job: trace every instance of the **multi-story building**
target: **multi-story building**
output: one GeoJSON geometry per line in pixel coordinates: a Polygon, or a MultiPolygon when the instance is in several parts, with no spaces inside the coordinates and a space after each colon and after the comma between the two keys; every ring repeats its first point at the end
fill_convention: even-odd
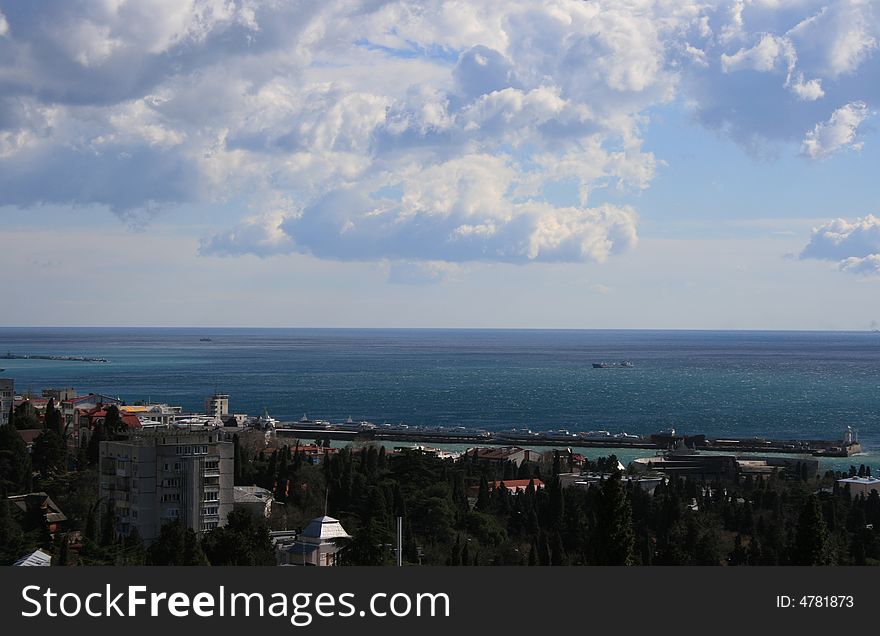
{"type": "Polygon", "coordinates": [[[14,397],[14,383],[13,379],[0,378],[0,425],[6,425],[10,423],[9,419],[12,408],[14,397]]]}
{"type": "Polygon", "coordinates": [[[214,427],[193,427],[185,430],[174,428],[145,429],[129,434],[125,440],[100,442],[100,496],[108,502],[112,501],[117,519],[117,531],[126,537],[135,527],[146,544],[157,538],[163,524],[178,520],[195,532],[205,532],[225,524],[227,516],[233,510],[233,443],[222,440],[222,433],[214,427]]]}
{"type": "Polygon", "coordinates": [[[205,400],[205,414],[213,418],[222,419],[229,415],[229,395],[227,394],[215,393],[205,400]]]}

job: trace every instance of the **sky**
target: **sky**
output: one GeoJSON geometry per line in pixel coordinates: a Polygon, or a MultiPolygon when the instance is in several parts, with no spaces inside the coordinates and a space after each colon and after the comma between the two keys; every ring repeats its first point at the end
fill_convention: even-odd
{"type": "Polygon", "coordinates": [[[749,329],[872,329],[880,327],[880,3],[876,0],[624,0],[486,1],[76,0],[36,2],[0,1],[0,326],[202,326],[749,329]]]}

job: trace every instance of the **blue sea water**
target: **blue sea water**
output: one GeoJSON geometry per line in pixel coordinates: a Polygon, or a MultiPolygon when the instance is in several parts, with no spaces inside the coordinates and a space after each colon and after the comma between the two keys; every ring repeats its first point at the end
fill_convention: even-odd
{"type": "Polygon", "coordinates": [[[0,353],[80,355],[109,358],[110,364],[31,360],[0,360],[1,376],[15,378],[17,392],[63,386],[120,396],[130,402],[147,398],[201,411],[204,397],[216,389],[231,394],[231,410],[256,414],[265,407],[279,419],[297,419],[303,415],[333,420],[353,419],[426,425],[459,425],[493,430],[514,427],[648,433],[671,426],[682,432],[724,436],[753,436],[839,439],[846,424],[858,429],[865,448],[880,450],[880,334],[867,332],[615,331],[270,329],[0,328],[0,353]],[[592,369],[592,362],[633,360],[634,369],[592,369]]]}

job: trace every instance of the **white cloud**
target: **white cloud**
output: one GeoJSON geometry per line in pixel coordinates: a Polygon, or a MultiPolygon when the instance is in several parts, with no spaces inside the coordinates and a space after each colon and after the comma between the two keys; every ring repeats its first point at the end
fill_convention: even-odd
{"type": "Polygon", "coordinates": [[[642,137],[656,107],[677,99],[692,104],[697,120],[746,144],[758,139],[803,142],[805,155],[823,156],[856,143],[856,128],[879,97],[870,84],[840,80],[876,70],[877,19],[871,3],[841,2],[824,9],[818,0],[783,6],[773,2],[709,2],[530,0],[415,3],[402,0],[292,4],[265,0],[187,0],[30,3],[0,2],[0,205],[100,204],[129,219],[187,203],[235,204],[244,211],[239,221],[227,221],[203,239],[203,254],[270,254],[304,252],[328,258],[440,262],[601,261],[636,242],[636,214],[629,206],[592,204],[602,188],[626,193],[649,187],[663,159],[644,149],[642,137]],[[577,201],[554,201],[547,193],[562,180],[575,189],[577,201]],[[848,105],[817,125],[829,113],[823,102],[848,105]]]}
{"type": "Polygon", "coordinates": [[[853,102],[837,109],[832,113],[828,121],[816,124],[812,130],[808,131],[802,143],[801,153],[813,159],[825,158],[844,148],[849,147],[857,150],[861,148],[861,142],[856,141],[857,130],[868,114],[867,105],[863,102],[853,102]]]}
{"type": "Polygon", "coordinates": [[[806,258],[837,261],[843,271],[864,274],[880,273],[880,219],[872,214],[851,221],[839,218],[813,229],[810,241],[800,254],[800,258],[806,258]]]}
{"type": "Polygon", "coordinates": [[[841,262],[840,266],[842,270],[847,272],[865,275],[875,275],[880,274],[880,252],[863,257],[850,257],[841,262]]]}

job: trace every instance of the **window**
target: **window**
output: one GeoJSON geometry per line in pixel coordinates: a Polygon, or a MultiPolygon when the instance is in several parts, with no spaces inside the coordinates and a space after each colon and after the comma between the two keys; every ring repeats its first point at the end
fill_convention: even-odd
{"type": "Polygon", "coordinates": [[[215,515],[219,515],[219,506],[205,506],[202,511],[202,514],[208,516],[215,515]]]}
{"type": "Polygon", "coordinates": [[[213,530],[218,527],[218,521],[210,521],[208,522],[203,522],[201,525],[201,530],[204,532],[213,530]]]}
{"type": "Polygon", "coordinates": [[[211,458],[205,460],[204,467],[205,471],[214,471],[219,470],[219,459],[211,458]]]}
{"type": "Polygon", "coordinates": [[[162,495],[161,496],[161,502],[180,502],[180,493],[167,493],[162,495]]]}
{"type": "Polygon", "coordinates": [[[180,487],[180,478],[167,478],[162,481],[162,487],[180,487]]]}
{"type": "Polygon", "coordinates": [[[164,471],[168,471],[170,470],[170,466],[168,463],[164,463],[163,465],[163,469],[164,471]]]}
{"type": "Polygon", "coordinates": [[[215,502],[219,501],[219,491],[210,490],[212,491],[205,491],[204,496],[204,502],[215,502]]]}

